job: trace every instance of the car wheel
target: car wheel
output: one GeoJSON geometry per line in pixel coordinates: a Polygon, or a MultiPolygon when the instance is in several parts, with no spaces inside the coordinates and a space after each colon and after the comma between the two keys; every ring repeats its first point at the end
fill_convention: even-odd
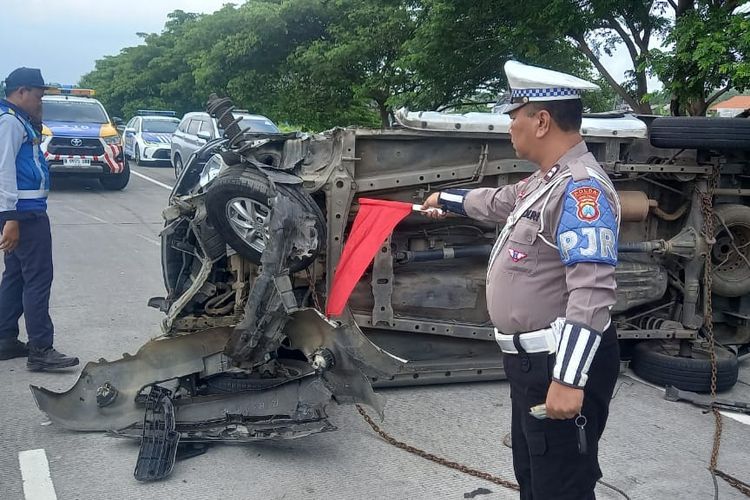
{"type": "Polygon", "coordinates": [[[739,297],[750,293],[750,207],[736,204],[724,204],[715,206],[715,220],[714,224],[715,242],[711,251],[711,257],[713,266],[712,279],[712,291],[718,295],[725,297],[739,297]]]}
{"type": "Polygon", "coordinates": [[[137,143],[135,146],[134,155],[134,160],[136,165],[141,166],[142,164],[139,147],[137,143]]]}
{"type": "Polygon", "coordinates": [[[750,142],[750,120],[744,119],[697,117],[662,117],[654,120],[649,129],[650,142],[653,146],[663,148],[678,148],[726,150],[748,150],[750,142]]]}
{"type": "Polygon", "coordinates": [[[121,190],[125,188],[129,182],[130,176],[130,171],[128,161],[123,158],[123,171],[117,174],[111,174],[103,175],[98,179],[103,187],[108,190],[121,190]]]}
{"type": "Polygon", "coordinates": [[[173,163],[175,175],[175,178],[179,178],[181,173],[183,169],[183,164],[181,158],[179,154],[177,154],[174,158],[173,163]]]}
{"type": "MultiPolygon", "coordinates": [[[[648,381],[661,385],[670,385],[682,390],[697,392],[709,392],[711,383],[711,358],[709,349],[698,347],[693,347],[691,357],[679,357],[679,341],[659,340],[639,342],[635,347],[632,362],[633,371],[638,375],[648,381]]],[[[738,361],[734,353],[717,346],[715,349],[717,361],[717,391],[729,390],[736,382],[738,378],[738,361]]]]}
{"type": "MultiPolygon", "coordinates": [[[[260,263],[267,239],[267,224],[271,215],[268,201],[272,191],[267,178],[259,172],[242,168],[231,168],[217,177],[211,184],[206,195],[206,204],[209,220],[230,247],[242,256],[255,263],[260,263]]],[[[314,225],[318,247],[311,255],[291,258],[288,264],[292,273],[305,268],[313,262],[325,241],[325,219],[320,209],[311,197],[298,186],[276,184],[276,189],[280,194],[292,200],[299,208],[299,213],[312,215],[315,221],[314,225]]]]}

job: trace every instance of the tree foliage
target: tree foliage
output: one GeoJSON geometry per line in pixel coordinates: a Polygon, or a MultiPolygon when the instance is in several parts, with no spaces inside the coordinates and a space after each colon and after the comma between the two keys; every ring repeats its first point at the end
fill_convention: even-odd
{"type": "Polygon", "coordinates": [[[474,109],[492,101],[507,87],[502,65],[510,58],[559,70],[599,82],[604,91],[586,96],[585,105],[593,111],[611,110],[617,99],[639,112],[651,112],[646,76],[655,71],[679,102],[697,112],[709,104],[717,88],[747,86],[750,74],[747,64],[748,19],[726,15],[734,2],[691,0],[619,0],[397,0],[254,0],[238,5],[228,4],[211,15],[200,15],[177,10],[169,14],[161,34],[141,34],[143,43],[97,61],[94,71],[84,76],[80,84],[95,88],[112,115],[130,116],[139,108],[168,108],[180,113],[202,109],[210,92],[231,96],[237,105],[281,122],[318,130],[337,125],[388,126],[394,109],[403,105],[415,109],[474,109]],[[601,65],[601,58],[619,48],[625,48],[633,66],[625,81],[619,81],[601,65]],[[673,45],[667,50],[653,50],[653,38],[665,38],[673,45]],[[677,16],[676,29],[668,11],[689,4],[689,8],[677,16]]]}
{"type": "Polygon", "coordinates": [[[710,105],[731,88],[741,92],[750,87],[750,18],[731,14],[740,2],[717,0],[680,0],[675,6],[676,20],[675,26],[667,38],[667,42],[672,45],[672,50],[654,50],[653,66],[665,86],[671,93],[671,114],[704,115],[710,105]]]}

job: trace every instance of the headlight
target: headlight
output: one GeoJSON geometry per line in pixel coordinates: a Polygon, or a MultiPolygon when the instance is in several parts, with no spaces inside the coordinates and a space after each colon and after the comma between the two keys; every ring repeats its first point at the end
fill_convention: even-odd
{"type": "Polygon", "coordinates": [[[110,145],[118,145],[122,142],[121,141],[119,136],[116,135],[114,136],[101,137],[105,144],[110,145]]]}
{"type": "Polygon", "coordinates": [[[199,183],[200,187],[204,187],[212,181],[222,170],[226,166],[220,154],[214,154],[206,163],[200,176],[199,183]]]}

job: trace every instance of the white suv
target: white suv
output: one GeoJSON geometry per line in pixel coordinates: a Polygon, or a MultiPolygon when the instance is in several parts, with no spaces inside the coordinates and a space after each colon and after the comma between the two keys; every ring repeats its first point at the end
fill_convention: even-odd
{"type": "MultiPolygon", "coordinates": [[[[175,171],[175,176],[178,177],[190,156],[209,141],[223,136],[223,130],[219,127],[216,119],[211,118],[207,112],[191,112],[185,114],[176,130],[172,136],[171,145],[171,161],[175,171]]],[[[240,129],[266,133],[280,133],[279,129],[271,120],[264,116],[251,114],[235,110],[234,117],[241,117],[240,129]]]]}

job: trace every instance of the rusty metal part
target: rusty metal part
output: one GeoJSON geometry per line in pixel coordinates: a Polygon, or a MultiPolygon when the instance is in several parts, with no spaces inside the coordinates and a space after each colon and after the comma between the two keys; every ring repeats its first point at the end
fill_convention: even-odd
{"type": "Polygon", "coordinates": [[[360,405],[356,405],[357,410],[363,418],[373,430],[377,434],[388,443],[398,448],[436,463],[453,469],[480,479],[486,480],[506,488],[516,491],[520,491],[519,485],[511,481],[496,476],[438,456],[415,447],[394,438],[380,428],[360,405]]]}
{"type": "Polygon", "coordinates": [[[684,202],[678,209],[673,212],[667,212],[663,210],[657,206],[652,207],[652,210],[655,215],[663,220],[668,221],[675,221],[684,216],[690,206],[690,202],[684,202]]]}
{"type": "MultiPolygon", "coordinates": [[[[709,343],[709,351],[711,355],[711,385],[710,398],[712,402],[716,402],[717,371],[716,344],[713,325],[712,289],[712,263],[709,255],[714,242],[712,238],[709,242],[704,263],[704,328],[707,334],[709,343]]],[[[713,405],[712,410],[715,422],[712,448],[710,457],[709,468],[714,483],[715,497],[718,500],[718,486],[715,478],[719,476],[732,486],[750,498],[750,489],[747,484],[732,476],[717,469],[723,429],[722,415],[717,407],[713,405]]],[[[704,222],[704,235],[714,235],[713,196],[718,183],[719,174],[718,169],[714,169],[709,178],[706,193],[697,192],[700,198],[704,222]]]]}
{"type": "Polygon", "coordinates": [[[621,220],[624,222],[641,222],[647,219],[650,208],[659,206],[657,200],[650,200],[644,191],[618,191],[618,195],[621,203],[621,220]]]}

